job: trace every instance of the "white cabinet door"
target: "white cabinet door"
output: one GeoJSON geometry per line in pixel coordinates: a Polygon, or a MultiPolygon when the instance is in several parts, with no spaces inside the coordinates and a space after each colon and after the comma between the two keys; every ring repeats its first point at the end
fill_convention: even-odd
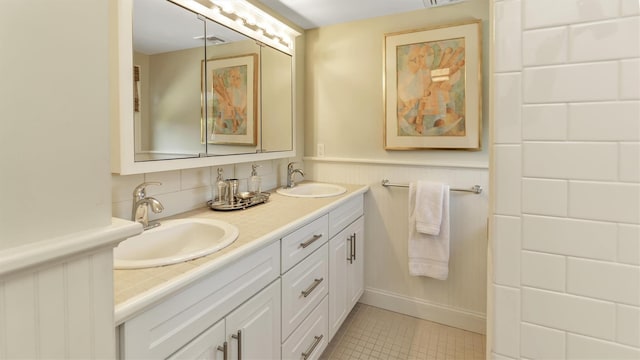
{"type": "Polygon", "coordinates": [[[343,230],[330,240],[329,247],[329,334],[331,340],[346,317],[362,294],[364,279],[363,275],[364,223],[363,217],[361,217],[343,230]]]}
{"type": "Polygon", "coordinates": [[[329,339],[333,337],[346,317],[348,312],[347,307],[347,274],[348,256],[350,247],[345,236],[346,230],[340,233],[330,240],[329,247],[329,339]]]}
{"type": "Polygon", "coordinates": [[[281,359],[281,285],[281,281],[277,280],[231,313],[226,318],[226,338],[229,345],[229,359],[247,360],[260,359],[281,359]]]}
{"type": "Polygon", "coordinates": [[[349,311],[353,308],[363,293],[364,287],[364,263],[363,259],[364,249],[364,219],[362,216],[348,228],[348,234],[352,234],[351,241],[351,245],[353,250],[351,256],[351,261],[349,262],[347,276],[347,302],[349,311]]]}
{"type": "Polygon", "coordinates": [[[127,321],[120,328],[120,346],[123,359],[165,359],[186,345],[232,311],[268,285],[279,276],[280,262],[280,242],[275,242],[269,246],[218,270],[164,300],[127,321]]]}
{"type": "Polygon", "coordinates": [[[225,343],[225,320],[223,319],[208,329],[182,348],[168,358],[168,360],[194,359],[195,360],[226,360],[224,351],[228,351],[228,343],[225,343]]]}

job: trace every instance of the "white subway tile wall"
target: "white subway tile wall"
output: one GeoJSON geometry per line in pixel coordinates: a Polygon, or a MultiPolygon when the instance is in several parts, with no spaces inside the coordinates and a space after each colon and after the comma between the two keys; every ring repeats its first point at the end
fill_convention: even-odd
{"type": "Polygon", "coordinates": [[[511,286],[518,286],[520,279],[520,263],[521,259],[520,255],[521,245],[519,240],[521,232],[521,221],[520,217],[504,216],[495,215],[494,222],[496,228],[496,232],[494,240],[493,255],[495,266],[503,270],[499,272],[494,273],[494,282],[497,284],[511,286]]]}
{"type": "Polygon", "coordinates": [[[566,180],[534,179],[536,178],[523,178],[522,183],[522,210],[527,213],[532,214],[563,216],[567,216],[568,185],[566,180]]]}
{"type": "Polygon", "coordinates": [[[562,25],[595,21],[613,18],[619,16],[619,1],[611,0],[524,0],[523,12],[522,14],[525,29],[539,28],[544,27],[551,27],[555,25],[562,25]]]}
{"type": "Polygon", "coordinates": [[[495,331],[501,335],[494,339],[494,350],[499,353],[514,358],[519,358],[520,350],[520,335],[521,297],[520,290],[510,287],[494,286],[494,307],[501,310],[494,312],[494,320],[495,331]]]}
{"type": "Polygon", "coordinates": [[[574,359],[638,359],[638,351],[636,347],[628,347],[615,342],[605,341],[569,333],[567,336],[567,358],[574,359]]]}
{"type": "Polygon", "coordinates": [[[523,34],[523,41],[528,45],[523,50],[523,65],[528,66],[534,66],[560,64],[565,63],[568,58],[568,36],[569,32],[568,27],[564,27],[552,28],[528,31],[523,34]]]}
{"type": "Polygon", "coordinates": [[[569,60],[575,62],[587,61],[610,60],[627,58],[640,56],[640,34],[637,30],[640,26],[639,18],[635,17],[631,17],[595,23],[589,23],[572,26],[570,27],[569,42],[569,60]],[[598,47],[593,45],[598,43],[598,47]]]}
{"type": "Polygon", "coordinates": [[[619,70],[619,63],[614,61],[604,62],[584,63],[569,65],[562,65],[542,67],[524,67],[523,72],[523,97],[525,103],[557,103],[610,100],[616,100],[618,96],[618,81],[617,74],[619,70]]]}
{"type": "Polygon", "coordinates": [[[616,322],[617,326],[616,333],[616,340],[621,343],[628,345],[637,347],[640,346],[640,309],[636,307],[617,304],[617,317],[616,322]]]}
{"type": "Polygon", "coordinates": [[[538,252],[522,251],[522,278],[521,276],[522,285],[561,292],[565,291],[566,285],[566,256],[547,254],[538,252]]]}
{"type": "Polygon", "coordinates": [[[519,215],[521,206],[520,198],[521,190],[521,145],[496,145],[494,148],[494,166],[493,170],[495,174],[495,188],[502,190],[495,194],[495,210],[496,214],[505,215],[519,215]]]}
{"type": "MultiPolygon", "coordinates": [[[[621,101],[619,102],[577,103],[569,105],[568,117],[569,121],[568,131],[570,140],[587,141],[636,141],[640,140],[640,123],[638,119],[640,116],[640,102],[636,101],[621,101]]],[[[637,81],[634,86],[639,86],[637,81]]],[[[640,81],[640,75],[637,80],[640,81]]]]}
{"type": "Polygon", "coordinates": [[[494,15],[496,19],[495,26],[496,27],[495,34],[496,37],[494,51],[494,66],[498,72],[519,71],[521,67],[522,60],[520,51],[513,51],[514,48],[517,49],[521,48],[521,32],[522,28],[521,23],[521,0],[510,0],[495,3],[495,10],[494,15]]]}
{"type": "Polygon", "coordinates": [[[525,287],[522,291],[522,320],[526,322],[582,334],[604,339],[613,340],[615,336],[615,307],[614,303],[552,291],[548,291],[525,287]]]}
{"type": "Polygon", "coordinates": [[[494,108],[496,109],[494,119],[496,125],[494,133],[494,143],[516,143],[520,141],[521,135],[521,114],[520,109],[522,104],[521,97],[521,90],[522,86],[520,73],[508,73],[506,74],[499,74],[494,77],[494,84],[496,95],[494,98],[494,108]]]}
{"type": "Polygon", "coordinates": [[[523,175],[530,177],[565,179],[604,180],[616,180],[618,176],[618,148],[617,143],[610,142],[604,143],[544,142],[524,142],[523,147],[523,175]]]}
{"type": "Polygon", "coordinates": [[[617,228],[616,223],[588,221],[558,217],[534,216],[526,214],[522,216],[523,226],[523,249],[586,258],[616,261],[616,244],[617,228]]]}
{"type": "Polygon", "coordinates": [[[560,359],[564,357],[566,350],[566,345],[565,332],[531,324],[523,323],[521,330],[522,343],[521,346],[521,356],[534,359],[560,359]]]}
{"type": "MultiPolygon", "coordinates": [[[[640,89],[637,85],[640,78],[640,60],[637,59],[620,60],[620,99],[628,100],[640,98],[640,89]]],[[[637,101],[635,106],[638,106],[637,101]]]]}
{"type": "Polygon", "coordinates": [[[640,358],[640,0],[503,0],[493,2],[494,40],[493,143],[494,213],[492,244],[494,259],[493,343],[489,345],[490,356],[495,359],[507,358],[606,359],[640,358]],[[521,119],[521,137],[512,136],[514,119],[521,119]],[[521,89],[515,89],[516,79],[521,83],[521,89]],[[512,93],[520,90],[522,98],[512,93]]]}
{"type": "Polygon", "coordinates": [[[624,224],[618,224],[618,262],[634,265],[640,265],[640,226],[624,224]]]}
{"type": "Polygon", "coordinates": [[[567,140],[568,108],[566,104],[545,104],[539,105],[525,105],[522,109],[522,140],[567,140]]]}

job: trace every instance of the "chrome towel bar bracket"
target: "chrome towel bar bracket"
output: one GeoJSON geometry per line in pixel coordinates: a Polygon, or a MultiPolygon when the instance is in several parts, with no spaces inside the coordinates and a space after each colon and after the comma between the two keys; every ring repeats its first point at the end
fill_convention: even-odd
{"type": "MultiPolygon", "coordinates": [[[[466,192],[470,192],[476,194],[481,194],[483,190],[483,188],[479,185],[474,185],[473,187],[469,189],[451,188],[450,191],[466,192]]],[[[407,184],[398,184],[390,183],[388,179],[383,179],[381,183],[382,187],[398,187],[407,188],[410,186],[407,184]]]]}

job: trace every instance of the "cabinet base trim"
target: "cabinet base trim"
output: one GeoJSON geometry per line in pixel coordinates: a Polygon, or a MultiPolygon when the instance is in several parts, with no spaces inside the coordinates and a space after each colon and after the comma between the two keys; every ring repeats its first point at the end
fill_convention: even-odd
{"type": "Polygon", "coordinates": [[[486,316],[483,314],[449,307],[438,304],[430,303],[420,299],[408,297],[403,295],[373,288],[366,288],[363,295],[359,301],[365,304],[423,319],[481,334],[486,334],[486,316]]]}

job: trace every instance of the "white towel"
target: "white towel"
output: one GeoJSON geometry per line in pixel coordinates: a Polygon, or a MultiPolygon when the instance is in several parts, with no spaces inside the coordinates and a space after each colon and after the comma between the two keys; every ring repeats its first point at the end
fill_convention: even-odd
{"type": "Polygon", "coordinates": [[[410,183],[409,190],[409,242],[408,246],[409,256],[409,266],[410,274],[416,276],[427,276],[446,281],[448,274],[449,248],[450,250],[449,237],[450,228],[449,221],[449,186],[445,184],[424,182],[410,183]]]}

